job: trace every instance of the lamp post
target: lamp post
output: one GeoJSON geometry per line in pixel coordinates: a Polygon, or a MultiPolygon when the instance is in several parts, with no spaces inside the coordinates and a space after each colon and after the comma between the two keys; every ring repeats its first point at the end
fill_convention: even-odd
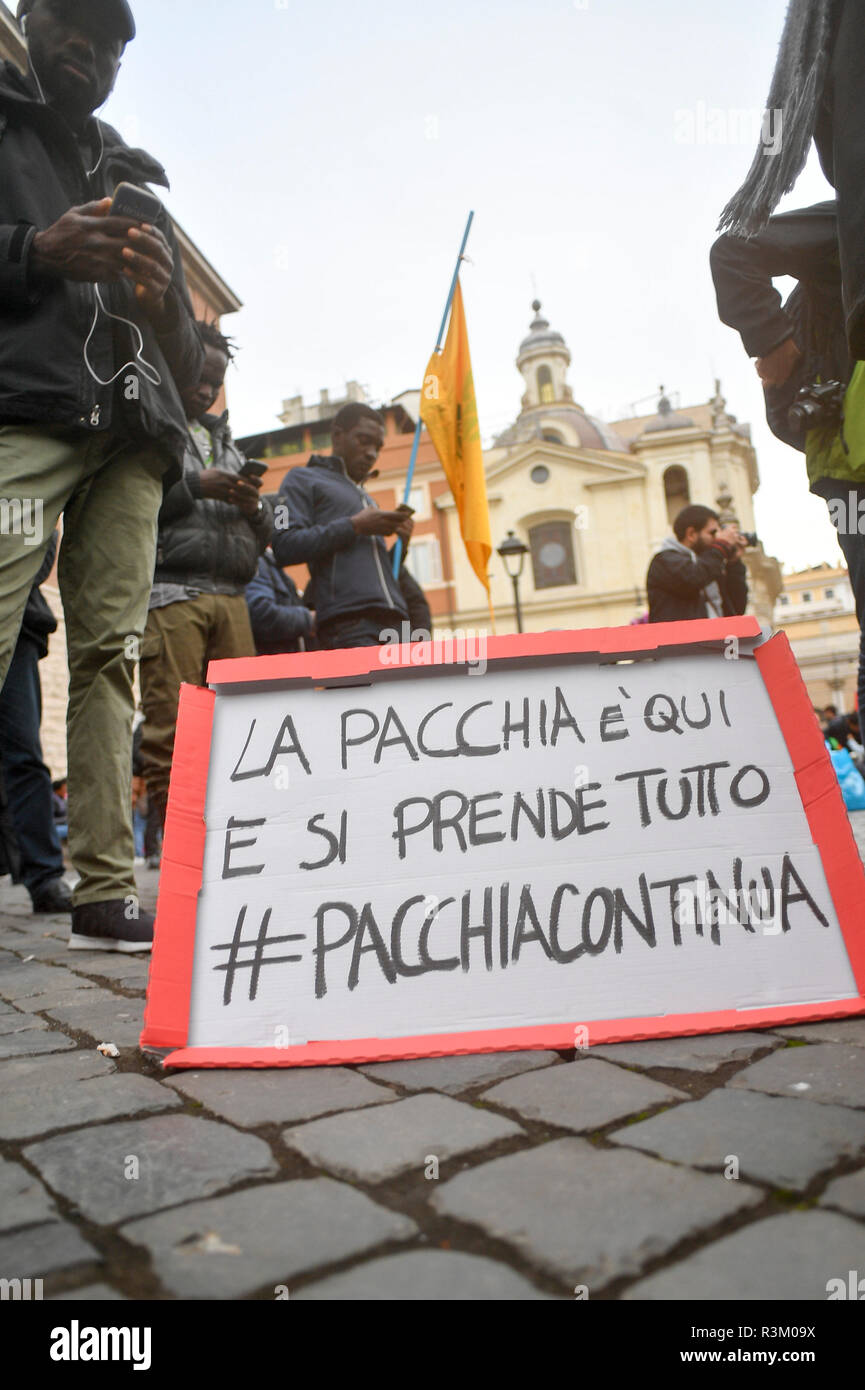
{"type": "Polygon", "coordinates": [[[497,552],[504,562],[506,570],[513,584],[516,619],[518,633],[523,634],[522,616],[519,593],[519,582],[522,575],[525,563],[525,559],[529,552],[529,548],[511,530],[497,552]]]}

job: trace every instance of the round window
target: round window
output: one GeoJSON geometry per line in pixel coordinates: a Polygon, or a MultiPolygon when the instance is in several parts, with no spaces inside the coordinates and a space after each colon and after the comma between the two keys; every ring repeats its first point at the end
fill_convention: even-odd
{"type": "Polygon", "coordinates": [[[539,465],[531,470],[531,480],[537,484],[542,484],[547,482],[550,477],[550,471],[545,465],[539,465]]]}
{"type": "Polygon", "coordinates": [[[556,569],[564,564],[567,558],[567,553],[564,545],[557,541],[549,541],[541,547],[539,558],[542,565],[549,570],[556,569]]]}

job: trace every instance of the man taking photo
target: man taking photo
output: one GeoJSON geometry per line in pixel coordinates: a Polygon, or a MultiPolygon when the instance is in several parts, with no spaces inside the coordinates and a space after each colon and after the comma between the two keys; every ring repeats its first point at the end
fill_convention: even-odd
{"type": "Polygon", "coordinates": [[[691,504],[680,512],[674,522],[675,535],[664,541],[660,552],[654,556],[648,569],[649,622],[683,621],[739,615],[745,613],[748,597],[747,573],[741,557],[748,543],[735,526],[722,527],[717,514],[705,506],[691,504]]]}
{"type": "Polygon", "coordinates": [[[26,76],[9,63],[0,67],[0,496],[10,523],[0,545],[0,683],[8,671],[28,595],[61,512],[64,518],[58,577],[65,611],[70,674],[68,717],[69,851],[80,879],[74,892],[71,948],[142,952],[152,944],[153,917],[138,908],[131,813],[131,757],[134,667],[146,618],[164,473],[179,465],[187,435],[179,393],[199,379],[203,355],[170,222],[164,210],[151,222],[109,215],[112,195],[120,182],[167,184],[163,170],[148,154],[127,147],[115,130],[92,117],[113,90],[125,46],[136,34],[127,0],[22,0],[17,13],[30,51],[26,76]]]}
{"type": "Polygon", "coordinates": [[[414,527],[410,510],[382,511],[361,485],[371,475],[384,442],[384,424],[381,416],[369,406],[353,402],[340,410],[333,423],[331,457],[312,455],[305,468],[291,469],[281,485],[272,547],[278,564],[284,567],[306,562],[312,574],[311,602],[316,611],[319,642],[324,649],[379,645],[386,640],[383,633],[401,629],[409,617],[407,602],[393,573],[392,556],[383,538],[394,535],[402,540],[404,553],[414,527]]]}

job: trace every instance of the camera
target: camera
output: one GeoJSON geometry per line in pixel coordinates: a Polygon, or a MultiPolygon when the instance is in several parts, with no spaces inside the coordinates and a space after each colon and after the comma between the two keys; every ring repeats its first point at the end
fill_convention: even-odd
{"type": "Polygon", "coordinates": [[[754,533],[742,532],[741,534],[747,542],[749,548],[756,548],[759,544],[758,536],[754,533]]]}
{"type": "Polygon", "coordinates": [[[840,423],[842,416],[844,399],[846,388],[841,382],[832,381],[825,383],[812,383],[801,388],[788,412],[788,419],[792,428],[799,430],[809,430],[834,426],[840,423]]]}

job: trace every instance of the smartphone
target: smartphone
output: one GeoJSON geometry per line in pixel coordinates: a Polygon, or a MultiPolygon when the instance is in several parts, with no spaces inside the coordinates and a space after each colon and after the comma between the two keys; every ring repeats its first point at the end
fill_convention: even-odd
{"type": "Polygon", "coordinates": [[[396,510],[407,515],[415,515],[415,509],[404,503],[399,505],[396,510]]]}
{"type": "Polygon", "coordinates": [[[155,195],[127,182],[121,182],[115,191],[109,215],[115,217],[129,218],[130,220],[155,225],[162,210],[162,203],[155,195]]]}
{"type": "Polygon", "coordinates": [[[248,478],[262,478],[268,473],[268,464],[254,459],[247,459],[240,471],[240,476],[248,478]]]}

